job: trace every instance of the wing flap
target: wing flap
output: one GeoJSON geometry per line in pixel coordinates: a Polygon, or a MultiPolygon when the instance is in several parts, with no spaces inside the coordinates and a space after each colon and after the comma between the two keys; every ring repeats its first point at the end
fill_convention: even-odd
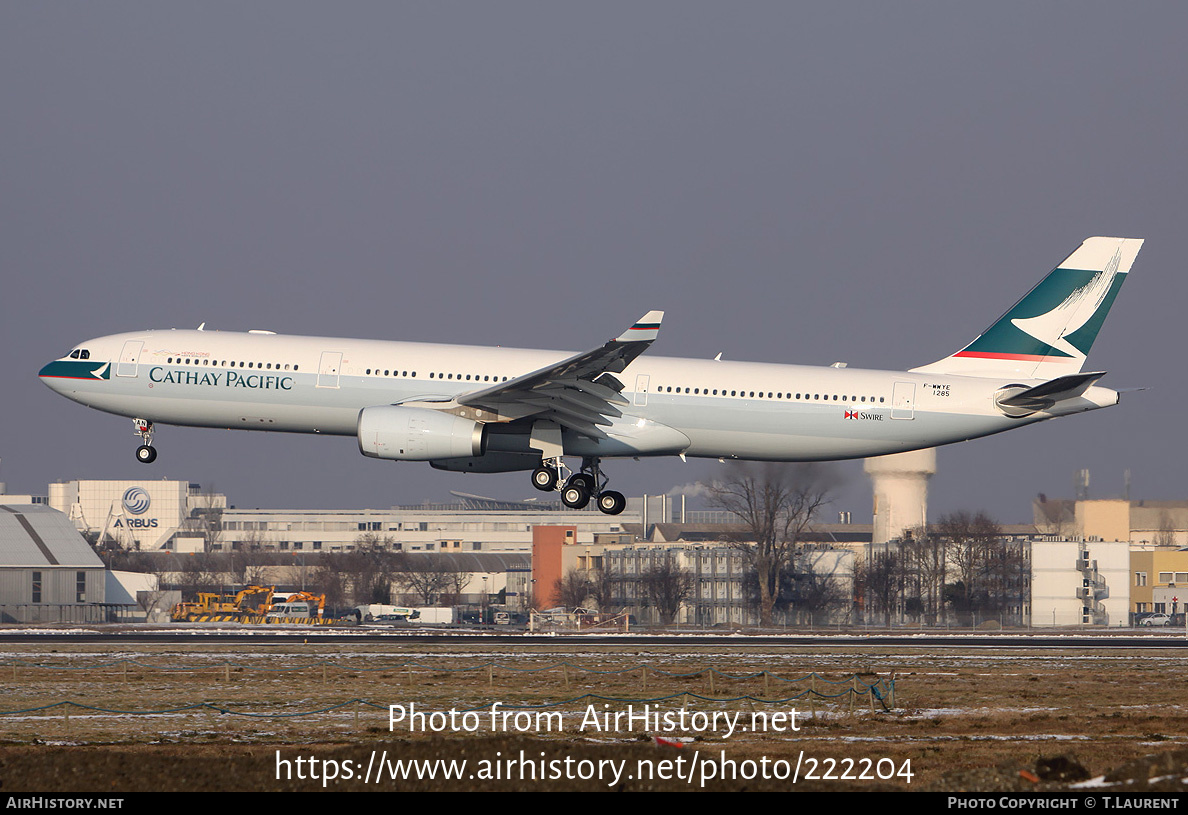
{"type": "Polygon", "coordinates": [[[484,389],[462,395],[456,400],[459,405],[478,407],[502,413],[514,412],[526,415],[546,414],[563,427],[593,438],[607,438],[597,426],[610,424],[609,420],[623,415],[618,407],[629,403],[620,393],[622,386],[611,374],[623,372],[657,338],[663,311],[649,311],[626,331],[599,347],[567,358],[551,365],[484,389]]]}

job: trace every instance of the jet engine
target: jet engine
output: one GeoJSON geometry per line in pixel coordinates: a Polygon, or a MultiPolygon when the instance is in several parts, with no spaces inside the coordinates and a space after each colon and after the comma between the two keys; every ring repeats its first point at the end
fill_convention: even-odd
{"type": "Polygon", "coordinates": [[[360,449],[364,456],[390,460],[423,461],[481,456],[485,447],[485,425],[447,413],[421,408],[404,407],[396,405],[380,405],[366,408],[360,411],[357,427],[357,437],[360,449]]]}

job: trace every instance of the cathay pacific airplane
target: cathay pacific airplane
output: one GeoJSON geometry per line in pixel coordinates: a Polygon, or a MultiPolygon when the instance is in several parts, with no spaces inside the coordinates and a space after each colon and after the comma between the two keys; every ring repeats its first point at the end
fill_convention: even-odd
{"type": "Polygon", "coordinates": [[[617,515],[625,506],[623,494],[608,489],[602,458],[673,455],[730,459],[789,461],[832,460],[883,455],[982,437],[1046,419],[1115,405],[1120,393],[1095,384],[1105,372],[1081,372],[1087,354],[1141,246],[1143,240],[1094,237],[1084,243],[986,331],[950,357],[904,372],[853,369],[840,363],[825,367],[642,356],[657,337],[663,312],[652,310],[618,337],[584,353],[281,335],[268,331],[150,330],[103,337],[84,342],[39,372],[47,386],[70,399],[105,412],[131,417],[142,440],[135,457],[148,465],[158,456],[151,439],[158,424],[355,436],[364,456],[400,461],[426,461],[438,469],[472,472],[532,471],[532,484],[543,491],[558,490],[565,505],[581,509],[593,498],[601,512],[617,515]],[[566,456],[582,459],[577,471],[565,466],[566,456]]]}

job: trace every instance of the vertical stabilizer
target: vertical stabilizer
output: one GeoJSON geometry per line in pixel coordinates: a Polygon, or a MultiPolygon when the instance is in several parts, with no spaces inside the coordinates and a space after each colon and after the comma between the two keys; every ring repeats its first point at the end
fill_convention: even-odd
{"type": "Polygon", "coordinates": [[[980,376],[1008,376],[1026,379],[1049,379],[1079,372],[1109,310],[1143,243],[1142,239],[1092,237],[1087,240],[1004,315],[964,348],[949,357],[912,370],[917,372],[980,376]]]}

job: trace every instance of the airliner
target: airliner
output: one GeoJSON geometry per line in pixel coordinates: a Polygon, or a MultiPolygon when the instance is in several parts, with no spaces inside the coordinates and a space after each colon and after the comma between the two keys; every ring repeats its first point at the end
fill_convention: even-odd
{"type": "Polygon", "coordinates": [[[616,338],[584,353],[286,335],[268,331],[146,330],[84,341],[38,374],[49,388],[88,407],[131,418],[142,442],[135,457],[148,465],[158,457],[152,441],[156,424],[354,436],[363,455],[379,459],[428,462],[437,469],[468,472],[531,471],[531,483],[541,491],[558,491],[565,506],[582,509],[592,500],[601,512],[618,515],[626,505],[622,493],[609,489],[602,458],[670,456],[779,461],[817,461],[876,456],[975,439],[1051,418],[1113,406],[1121,394],[1096,384],[1105,372],[1082,372],[1088,352],[1142,245],[1142,239],[1091,237],[998,320],[961,350],[935,362],[902,372],[854,369],[839,363],[826,367],[644,356],[657,337],[664,312],[650,311],[616,338]],[[565,457],[581,459],[575,470],[567,467],[565,457]]]}

